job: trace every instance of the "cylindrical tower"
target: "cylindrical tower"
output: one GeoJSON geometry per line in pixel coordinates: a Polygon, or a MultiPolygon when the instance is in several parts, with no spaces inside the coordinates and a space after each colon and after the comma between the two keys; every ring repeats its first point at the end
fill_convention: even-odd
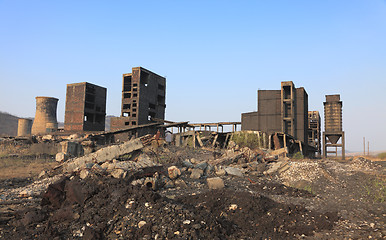
{"type": "Polygon", "coordinates": [[[17,136],[27,136],[31,135],[32,120],[31,119],[19,118],[18,121],[18,129],[17,136]]]}
{"type": "Polygon", "coordinates": [[[58,100],[57,98],[49,97],[42,97],[38,96],[40,97],[36,97],[36,111],[31,133],[33,134],[46,133],[52,132],[57,130],[58,126],[57,119],[57,106],[58,100]]]}
{"type": "MultiPolygon", "coordinates": [[[[340,95],[326,95],[326,102],[324,102],[324,110],[325,132],[327,133],[341,133],[342,131],[342,101],[340,101],[340,95]]],[[[331,143],[336,144],[340,137],[335,135],[328,137],[331,142],[331,143]]]]}

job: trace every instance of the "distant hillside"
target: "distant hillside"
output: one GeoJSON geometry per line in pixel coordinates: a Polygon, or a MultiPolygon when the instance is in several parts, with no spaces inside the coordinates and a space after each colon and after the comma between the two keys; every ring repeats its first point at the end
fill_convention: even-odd
{"type": "Polygon", "coordinates": [[[15,136],[17,135],[18,119],[18,117],[12,115],[4,112],[0,112],[0,135],[15,136]]]}

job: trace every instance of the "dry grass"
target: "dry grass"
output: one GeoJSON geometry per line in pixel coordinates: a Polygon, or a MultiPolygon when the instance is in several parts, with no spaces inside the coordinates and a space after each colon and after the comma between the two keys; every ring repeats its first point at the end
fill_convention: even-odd
{"type": "Polygon", "coordinates": [[[47,169],[51,169],[59,164],[55,160],[51,159],[31,159],[9,158],[2,158],[0,161],[0,179],[19,178],[32,177],[36,177],[42,170],[47,169]]]}

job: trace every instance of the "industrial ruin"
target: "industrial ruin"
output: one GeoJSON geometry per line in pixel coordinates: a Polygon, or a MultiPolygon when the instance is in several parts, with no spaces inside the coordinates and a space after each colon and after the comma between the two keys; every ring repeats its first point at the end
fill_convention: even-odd
{"type": "Polygon", "coordinates": [[[66,103],[64,129],[66,131],[104,131],[105,129],[106,103],[107,89],[87,82],[83,82],[81,83],[67,84],[66,103]]]}
{"type": "Polygon", "coordinates": [[[166,79],[148,70],[141,67],[132,68],[132,73],[123,74],[122,89],[122,96],[121,117],[113,118],[111,120],[111,130],[116,130],[127,127],[147,124],[155,122],[154,119],[164,120],[166,104],[165,105],[166,85],[166,79]]]}
{"type": "Polygon", "coordinates": [[[260,145],[272,150],[281,151],[286,157],[299,152],[304,156],[313,157],[321,157],[323,144],[323,156],[327,157],[328,152],[338,155],[338,148],[342,148],[342,159],[345,155],[344,134],[342,127],[342,103],[339,95],[326,95],[326,102],[324,102],[324,115],[325,129],[321,138],[321,118],[318,111],[308,111],[308,95],[304,87],[296,88],[292,81],[281,82],[281,90],[257,90],[257,112],[241,113],[241,122],[197,123],[165,121],[166,98],[166,78],[161,76],[142,67],[133,67],[131,73],[122,74],[122,87],[121,116],[111,118],[110,131],[105,132],[106,103],[107,89],[87,82],[67,84],[64,130],[58,129],[56,115],[57,98],[36,97],[36,116],[31,128],[30,119],[19,119],[19,125],[18,136],[25,136],[57,132],[62,135],[74,133],[89,132],[105,144],[128,140],[134,137],[139,137],[159,132],[164,138],[167,134],[176,146],[190,144],[204,146],[200,133],[205,133],[204,141],[208,139],[212,147],[219,146],[225,147],[230,139],[230,135],[224,132],[224,126],[232,125],[232,133],[237,131],[237,125],[241,125],[241,131],[251,132],[257,136],[258,140],[265,143],[260,145]],[[326,149],[335,147],[335,151],[326,149]],[[177,133],[172,131],[177,128],[177,133]]]}
{"type": "Polygon", "coordinates": [[[258,112],[243,113],[241,119],[241,123],[242,130],[257,130],[269,133],[270,134],[277,132],[282,132],[290,135],[304,142],[307,142],[308,118],[308,97],[307,93],[303,87],[299,88],[295,88],[294,82],[281,82],[281,90],[258,90],[258,112]]]}
{"type": "Polygon", "coordinates": [[[107,88],[86,82],[67,84],[64,128],[58,126],[56,115],[58,99],[49,97],[36,97],[36,119],[18,119],[18,137],[0,137],[0,154],[5,163],[19,161],[0,173],[10,177],[0,182],[0,239],[85,239],[350,239],[383,239],[386,233],[383,220],[384,195],[382,166],[363,157],[352,157],[347,161],[337,161],[340,147],[345,158],[345,141],[342,120],[342,102],[339,95],[326,95],[324,106],[324,129],[322,129],[322,113],[308,109],[308,95],[304,87],[296,88],[294,82],[282,82],[279,90],[257,90],[257,112],[241,113],[241,122],[174,122],[165,119],[166,78],[141,67],[135,67],[130,74],[123,74],[121,114],[111,119],[111,130],[105,130],[107,88]],[[11,173],[14,168],[20,169],[18,175],[11,173]],[[20,165],[30,160],[34,165],[20,165]]]}
{"type": "Polygon", "coordinates": [[[319,152],[315,139],[316,137],[309,138],[309,133],[310,129],[308,105],[308,95],[304,87],[296,88],[294,83],[290,80],[285,82],[281,82],[281,90],[258,90],[258,111],[255,112],[243,113],[241,117],[241,129],[245,130],[262,131],[282,138],[277,140],[284,143],[280,147],[289,146],[292,148],[292,152],[299,151],[308,156],[314,156],[315,152],[319,152]]]}
{"type": "Polygon", "coordinates": [[[320,115],[318,111],[309,111],[308,114],[308,144],[316,148],[316,152],[319,158],[320,156],[321,158],[321,120],[320,115]]]}

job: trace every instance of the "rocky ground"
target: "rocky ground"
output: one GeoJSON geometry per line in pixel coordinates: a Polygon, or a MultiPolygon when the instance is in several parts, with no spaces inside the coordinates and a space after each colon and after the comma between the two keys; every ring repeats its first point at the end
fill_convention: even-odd
{"type": "Polygon", "coordinates": [[[372,161],[359,157],[343,162],[328,159],[324,160],[292,159],[271,156],[269,151],[234,147],[228,150],[198,149],[165,145],[158,147],[153,144],[134,142],[130,144],[109,147],[98,151],[88,157],[69,159],[50,172],[42,172],[39,179],[9,179],[0,181],[0,239],[7,239],[382,239],[386,238],[385,217],[386,184],[384,163],[372,161]]]}

